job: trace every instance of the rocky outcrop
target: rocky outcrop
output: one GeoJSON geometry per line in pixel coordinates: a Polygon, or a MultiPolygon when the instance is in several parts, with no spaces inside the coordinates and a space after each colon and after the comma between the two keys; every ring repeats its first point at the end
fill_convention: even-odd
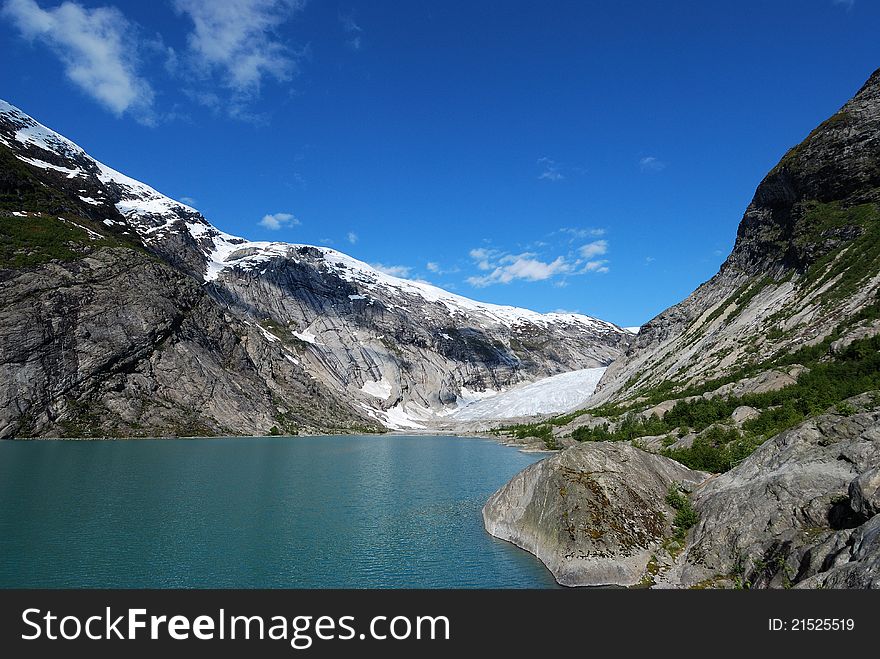
{"type": "Polygon", "coordinates": [[[484,525],[490,534],[513,543],[536,555],[563,585],[635,585],[643,579],[652,555],[671,532],[671,523],[675,513],[666,499],[671,486],[678,484],[691,487],[705,479],[706,474],[690,470],[676,462],[623,444],[589,443],[576,446],[526,468],[490,498],[483,508],[484,525]]]}
{"type": "Polygon", "coordinates": [[[699,521],[688,544],[667,580],[679,586],[689,586],[708,581],[747,585],[751,587],[809,587],[880,586],[880,547],[876,515],[880,498],[880,411],[874,393],[847,402],[853,408],[863,410],[851,415],[827,414],[806,422],[768,441],[738,467],[711,479],[696,489],[693,498],[699,521]]]}

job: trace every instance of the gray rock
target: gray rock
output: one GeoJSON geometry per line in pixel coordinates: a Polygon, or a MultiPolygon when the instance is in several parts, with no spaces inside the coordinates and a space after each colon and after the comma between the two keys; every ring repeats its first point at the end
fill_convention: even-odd
{"type": "Polygon", "coordinates": [[[634,585],[642,579],[652,554],[668,534],[674,513],[665,499],[671,485],[679,482],[691,486],[703,481],[707,474],[690,470],[676,462],[621,443],[585,443],[566,450],[525,469],[491,497],[483,509],[484,525],[490,534],[513,543],[536,555],[563,585],[634,585]]]}
{"type": "Polygon", "coordinates": [[[698,435],[695,433],[689,433],[678,439],[668,447],[673,450],[677,450],[684,449],[692,447],[698,435]]]}
{"type": "Polygon", "coordinates": [[[755,418],[760,415],[760,411],[752,407],[746,406],[740,406],[735,409],[731,415],[731,418],[735,424],[740,425],[751,419],[755,418]]]}
{"type": "Polygon", "coordinates": [[[850,504],[854,512],[862,515],[867,518],[874,516],[880,511],[880,465],[862,473],[850,483],[849,490],[850,504]]]}
{"type": "Polygon", "coordinates": [[[813,575],[796,584],[796,588],[869,589],[880,589],[880,516],[875,516],[854,531],[846,535],[846,544],[836,552],[829,552],[829,556],[834,558],[822,566],[824,570],[813,575]]]}
{"type": "MultiPolygon", "coordinates": [[[[717,578],[739,579],[753,587],[779,587],[799,584],[841,563],[857,562],[861,567],[847,567],[847,572],[876,569],[877,562],[874,524],[861,528],[876,515],[880,443],[877,439],[880,411],[875,410],[844,417],[834,414],[815,418],[766,442],[735,469],[706,481],[694,491],[694,505],[700,519],[677,566],[667,577],[673,583],[686,586],[717,578]]],[[[858,577],[867,583],[878,579],[874,573],[858,577]]],[[[825,582],[822,577],[809,583],[825,582]]]]}
{"type": "Polygon", "coordinates": [[[0,270],[0,437],[71,436],[117,436],[264,435],[274,427],[281,434],[382,428],[304,372],[297,359],[278,342],[269,341],[259,329],[227,314],[194,280],[136,249],[97,247],[81,259],[20,270],[0,270]]]}

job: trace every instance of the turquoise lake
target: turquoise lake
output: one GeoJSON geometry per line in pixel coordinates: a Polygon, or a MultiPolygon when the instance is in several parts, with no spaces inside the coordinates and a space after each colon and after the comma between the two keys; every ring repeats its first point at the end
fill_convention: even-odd
{"type": "Polygon", "coordinates": [[[183,440],[0,442],[0,587],[240,588],[540,588],[556,586],[551,574],[531,555],[485,533],[479,511],[487,498],[517,472],[544,455],[523,453],[488,440],[450,437],[353,437],[243,438],[183,440]]]}

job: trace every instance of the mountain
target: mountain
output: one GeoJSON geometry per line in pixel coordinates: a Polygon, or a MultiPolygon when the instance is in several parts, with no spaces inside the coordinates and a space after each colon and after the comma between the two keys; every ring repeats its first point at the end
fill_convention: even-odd
{"type": "Polygon", "coordinates": [[[569,447],[565,451],[520,473],[493,496],[482,510],[487,531],[537,554],[565,585],[656,585],[664,587],[880,588],[880,305],[880,74],[877,70],[850,101],[788,152],[761,182],[739,225],[735,247],[716,276],[641,328],[635,341],[607,370],[585,408],[541,423],[514,427],[515,439],[569,447]]]}
{"type": "Polygon", "coordinates": [[[0,236],[3,309],[0,326],[0,437],[54,435],[247,434],[376,430],[386,427],[422,427],[444,417],[470,395],[491,393],[566,372],[608,366],[630,342],[631,334],[609,323],[578,314],[541,314],[523,309],[477,302],[425,283],[393,277],[336,250],[308,245],[250,241],[219,231],[197,211],[95,160],[77,145],[0,100],[0,236]]]}
{"type": "Polygon", "coordinates": [[[743,372],[769,368],[779,356],[821,342],[833,334],[844,339],[873,331],[874,321],[859,316],[877,304],[877,285],[880,278],[880,233],[877,214],[880,201],[880,71],[874,73],[855,97],[787,153],[760,184],[739,225],[735,247],[717,274],[686,299],[645,324],[625,355],[608,369],[590,404],[633,398],[662,383],[669,394],[743,372]]]}

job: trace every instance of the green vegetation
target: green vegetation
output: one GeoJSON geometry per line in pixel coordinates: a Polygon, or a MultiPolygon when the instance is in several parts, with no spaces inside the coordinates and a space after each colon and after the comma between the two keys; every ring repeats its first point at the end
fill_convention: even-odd
{"type": "Polygon", "coordinates": [[[116,239],[91,239],[86,230],[55,218],[44,215],[30,215],[23,217],[0,213],[0,262],[3,267],[10,268],[30,267],[54,260],[69,261],[80,258],[92,248],[97,247],[118,244],[116,239]]]}
{"type": "Polygon", "coordinates": [[[771,175],[777,173],[783,169],[796,170],[798,164],[798,160],[803,151],[805,145],[809,143],[815,136],[827,130],[835,127],[844,125],[850,121],[850,116],[846,110],[840,110],[814,129],[802,142],[790,149],[773,169],[770,173],[771,175]]]}
{"type": "Polygon", "coordinates": [[[502,433],[512,435],[517,439],[535,438],[543,441],[545,447],[549,450],[557,450],[561,448],[554,436],[552,426],[548,424],[519,424],[494,431],[497,435],[502,433]]]}
{"type": "Polygon", "coordinates": [[[762,443],[763,439],[752,437],[743,438],[735,429],[716,427],[696,438],[690,447],[677,449],[663,449],[661,454],[677,461],[692,469],[718,473],[726,471],[734,467],[747,457],[762,443]]]}
{"type": "Polygon", "coordinates": [[[674,538],[679,541],[683,541],[690,528],[696,525],[698,520],[698,516],[689,499],[680,489],[679,486],[672,484],[666,496],[666,501],[676,512],[672,525],[674,532],[674,538]]]}
{"type": "Polygon", "coordinates": [[[822,301],[829,306],[854,295],[868,278],[880,271],[880,208],[875,204],[867,204],[845,207],[838,202],[823,204],[811,202],[806,205],[806,215],[800,225],[806,227],[804,233],[795,237],[795,243],[801,245],[815,245],[843,231],[857,229],[861,234],[850,242],[831,250],[813,263],[806,272],[803,284],[806,290],[817,289],[834,279],[835,285],[822,295],[822,301]]]}
{"type": "Polygon", "coordinates": [[[6,146],[0,144],[0,169],[3,173],[3,180],[0,186],[0,211],[20,211],[24,210],[55,215],[70,215],[77,214],[78,204],[73,202],[53,186],[44,185],[33,173],[28,165],[19,160],[6,146]]]}

